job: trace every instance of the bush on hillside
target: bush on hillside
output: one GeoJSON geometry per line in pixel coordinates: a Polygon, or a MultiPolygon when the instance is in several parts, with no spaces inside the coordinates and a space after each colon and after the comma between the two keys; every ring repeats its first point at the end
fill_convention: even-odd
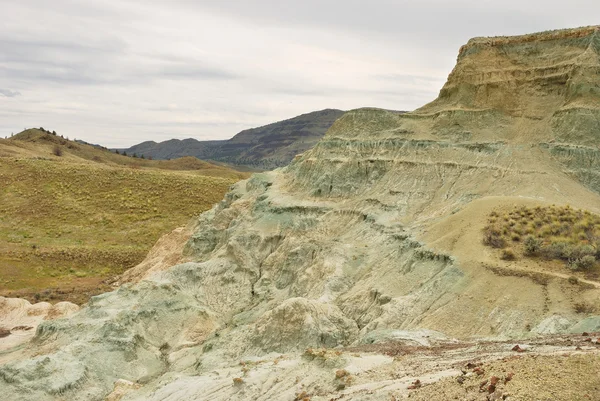
{"type": "Polygon", "coordinates": [[[587,270],[591,268],[595,265],[596,261],[595,257],[591,255],[587,255],[580,258],[573,260],[569,262],[569,267],[573,270],[587,270]]]}
{"type": "Polygon", "coordinates": [[[524,247],[525,255],[530,256],[537,255],[541,248],[542,244],[542,240],[532,235],[529,235],[525,238],[524,243],[524,247]]]}
{"type": "Polygon", "coordinates": [[[484,237],[483,242],[485,245],[500,249],[506,247],[506,241],[503,237],[501,231],[495,227],[489,225],[484,231],[484,237]]]}
{"type": "Polygon", "coordinates": [[[511,261],[517,259],[515,252],[511,249],[504,249],[501,254],[500,258],[503,260],[511,261]]]}
{"type": "Polygon", "coordinates": [[[52,153],[56,156],[61,157],[63,154],[61,147],[58,145],[54,145],[52,153]]]}
{"type": "Polygon", "coordinates": [[[539,257],[549,260],[563,260],[568,268],[575,270],[588,270],[597,266],[600,259],[600,217],[587,211],[576,210],[568,206],[560,207],[552,205],[547,207],[515,207],[511,210],[503,212],[494,210],[490,215],[488,222],[483,231],[483,244],[495,248],[504,249],[510,241],[514,245],[512,249],[503,251],[500,256],[503,260],[509,258],[508,253],[513,252],[515,257],[519,254],[530,257],[539,257]]]}

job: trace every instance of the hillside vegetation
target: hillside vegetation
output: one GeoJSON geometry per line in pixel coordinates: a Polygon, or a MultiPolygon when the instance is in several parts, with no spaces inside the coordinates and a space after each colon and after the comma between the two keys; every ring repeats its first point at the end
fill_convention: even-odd
{"type": "Polygon", "coordinates": [[[65,138],[40,129],[28,129],[6,140],[0,139],[0,157],[10,157],[49,158],[55,160],[78,162],[90,161],[96,163],[134,168],[152,168],[162,170],[180,170],[191,171],[206,176],[236,179],[246,178],[247,174],[192,157],[181,157],[170,160],[155,160],[138,157],[133,157],[134,153],[131,153],[127,156],[115,153],[106,148],[86,144],[65,138]]]}
{"type": "Polygon", "coordinates": [[[105,291],[108,287],[104,280],[122,272],[140,262],[159,237],[175,228],[186,224],[194,216],[208,209],[222,198],[228,187],[245,174],[191,158],[163,161],[135,159],[71,141],[37,130],[28,130],[8,140],[0,140],[0,228],[0,295],[22,296],[33,301],[46,300],[52,301],[67,300],[82,304],[92,295],[105,291]],[[54,155],[56,145],[61,148],[61,156],[54,155]]]}
{"type": "Polygon", "coordinates": [[[541,257],[548,260],[563,260],[569,268],[576,271],[580,270],[595,273],[600,257],[600,216],[583,210],[576,210],[569,206],[552,206],[543,207],[539,206],[533,207],[520,206],[504,212],[500,211],[493,211],[484,230],[484,244],[496,248],[502,249],[501,258],[508,260],[512,260],[522,257],[536,258],[541,257]]]}

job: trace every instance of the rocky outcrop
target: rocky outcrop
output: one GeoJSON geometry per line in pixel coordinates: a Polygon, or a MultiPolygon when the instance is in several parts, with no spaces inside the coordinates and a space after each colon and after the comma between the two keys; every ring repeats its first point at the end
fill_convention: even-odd
{"type": "Polygon", "coordinates": [[[69,302],[60,302],[54,305],[47,302],[40,302],[33,305],[25,299],[0,297],[0,353],[28,342],[34,336],[37,327],[42,321],[60,318],[69,316],[79,310],[78,306],[69,302]]]}
{"type": "Polygon", "coordinates": [[[161,399],[171,397],[202,399],[260,399],[261,388],[246,388],[244,377],[220,375],[273,353],[300,354],[310,347],[310,367],[296,360],[283,363],[281,384],[262,370],[247,381],[262,386],[272,399],[283,394],[304,398],[290,375],[311,377],[315,389],[330,385],[323,378],[324,371],[345,363],[337,353],[313,349],[376,344],[401,337],[420,344],[457,339],[516,338],[595,327],[594,307],[600,307],[600,291],[595,282],[576,282],[539,264],[501,261],[481,244],[481,230],[491,209],[516,204],[566,203],[600,213],[600,197],[594,171],[598,165],[592,138],[600,133],[581,110],[597,110],[599,94],[594,91],[599,76],[590,73],[597,40],[596,27],[523,37],[474,40],[461,50],[458,63],[436,101],[412,113],[401,114],[375,109],[352,110],[336,121],[320,142],[283,169],[260,174],[234,185],[223,201],[199,218],[183,252],[186,262],[165,270],[160,261],[142,266],[132,276],[145,278],[95,298],[72,318],[41,323],[30,348],[13,351],[12,362],[0,367],[0,376],[11,399],[100,399],[111,393],[125,399],[161,399]],[[582,125],[556,123],[576,104],[572,118],[582,125]],[[591,307],[584,314],[573,305],[584,302],[591,307]],[[575,87],[588,80],[590,90],[575,87]],[[124,386],[118,379],[137,384],[124,386]]]}

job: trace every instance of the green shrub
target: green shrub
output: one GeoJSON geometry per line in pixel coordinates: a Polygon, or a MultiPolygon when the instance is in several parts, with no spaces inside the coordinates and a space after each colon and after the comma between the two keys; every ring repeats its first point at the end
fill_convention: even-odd
{"type": "Polygon", "coordinates": [[[525,238],[524,243],[524,247],[525,255],[526,255],[530,256],[535,255],[540,251],[542,244],[542,240],[531,235],[530,235],[525,238]]]}
{"type": "Polygon", "coordinates": [[[587,270],[591,268],[595,265],[596,261],[595,257],[591,255],[586,255],[582,257],[569,262],[569,267],[573,270],[587,270]]]}
{"type": "Polygon", "coordinates": [[[567,242],[559,240],[554,240],[549,245],[542,247],[540,253],[548,259],[554,259],[569,260],[571,255],[572,248],[567,242]]]}

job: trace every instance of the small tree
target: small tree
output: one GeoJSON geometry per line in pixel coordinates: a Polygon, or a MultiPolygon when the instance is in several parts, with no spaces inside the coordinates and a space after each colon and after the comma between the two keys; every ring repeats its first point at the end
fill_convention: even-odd
{"type": "Polygon", "coordinates": [[[123,151],[122,155],[123,153],[123,156],[127,156],[127,155],[126,151],[123,151]]]}
{"type": "Polygon", "coordinates": [[[55,145],[53,149],[53,154],[56,156],[61,157],[63,154],[62,150],[59,145],[55,145]]]}
{"type": "Polygon", "coordinates": [[[144,155],[143,154],[139,157],[141,157],[141,159],[145,159],[144,155]]]}
{"type": "Polygon", "coordinates": [[[132,157],[134,158],[138,158],[137,157],[136,153],[133,153],[132,157]]]}
{"type": "Polygon", "coordinates": [[[117,148],[115,151],[116,154],[120,154],[117,148]]]}

